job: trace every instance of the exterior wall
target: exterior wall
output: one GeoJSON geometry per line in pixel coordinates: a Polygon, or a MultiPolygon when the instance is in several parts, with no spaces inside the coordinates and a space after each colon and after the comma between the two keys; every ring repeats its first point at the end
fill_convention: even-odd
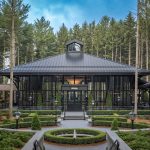
{"type": "Polygon", "coordinates": [[[23,105],[26,109],[29,106],[45,106],[54,107],[56,99],[58,100],[57,105],[61,105],[63,110],[66,105],[67,105],[68,101],[67,99],[69,99],[71,94],[73,94],[79,99],[82,104],[82,109],[88,109],[88,106],[91,106],[91,104],[94,100],[93,106],[95,109],[116,108],[120,108],[124,107],[124,108],[132,106],[132,96],[134,89],[133,91],[132,82],[132,76],[24,76],[20,77],[16,77],[16,81],[18,86],[18,89],[16,97],[17,101],[17,105],[22,107],[23,105]],[[67,86],[71,89],[68,89],[65,90],[61,88],[65,85],[69,85],[67,86]],[[75,84],[71,85],[69,84],[70,80],[71,79],[73,80],[75,84]],[[80,84],[76,84],[75,82],[80,79],[81,80],[80,84]],[[87,86],[87,89],[83,88],[87,86]]]}

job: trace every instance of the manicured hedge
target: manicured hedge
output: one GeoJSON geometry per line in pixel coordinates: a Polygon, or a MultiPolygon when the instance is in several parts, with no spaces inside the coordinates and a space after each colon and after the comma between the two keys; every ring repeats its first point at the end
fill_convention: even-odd
{"type": "Polygon", "coordinates": [[[120,117],[110,116],[93,116],[92,119],[92,121],[98,120],[109,121],[113,121],[116,117],[118,121],[121,122],[127,122],[127,118],[120,117]]]}
{"type": "MultiPolygon", "coordinates": [[[[116,113],[117,114],[121,115],[125,115],[130,114],[128,113],[132,111],[130,110],[95,110],[93,111],[88,111],[87,114],[90,115],[112,115],[116,113]]],[[[138,115],[150,115],[150,110],[138,110],[138,115]]]]}
{"type": "MultiPolygon", "coordinates": [[[[55,121],[56,122],[57,121],[57,117],[53,115],[54,116],[50,115],[45,115],[47,116],[40,116],[38,117],[40,121],[55,121]]],[[[33,117],[26,117],[21,120],[24,122],[31,122],[33,117]]]]}
{"type": "MultiPolygon", "coordinates": [[[[92,125],[95,126],[106,126],[110,127],[112,123],[111,121],[98,120],[94,120],[96,121],[92,122],[92,125]]],[[[134,127],[137,129],[148,128],[150,128],[150,125],[144,124],[134,123],[134,127]]],[[[131,128],[131,123],[125,122],[118,122],[119,127],[126,128],[131,128]]]]}
{"type": "MultiPolygon", "coordinates": [[[[42,127],[43,126],[55,126],[57,123],[54,121],[40,121],[42,127]]],[[[12,123],[8,124],[4,124],[0,125],[0,128],[8,128],[15,129],[16,127],[16,123],[12,123]]],[[[30,128],[31,126],[31,122],[19,122],[19,128],[30,128]]]]}
{"type": "Polygon", "coordinates": [[[77,144],[90,144],[99,142],[107,140],[106,139],[106,134],[104,132],[96,130],[86,129],[59,129],[55,130],[48,131],[44,134],[44,138],[47,142],[48,141],[56,143],[67,144],[72,144],[76,145],[77,144]],[[66,134],[73,134],[74,130],[76,130],[77,134],[87,134],[92,135],[94,136],[80,137],[76,136],[78,137],[75,139],[72,137],[57,136],[57,135],[66,134]]]}
{"type": "Polygon", "coordinates": [[[37,113],[39,115],[60,115],[61,113],[61,111],[59,110],[18,110],[22,113],[30,113],[28,114],[33,113],[37,113]]]}

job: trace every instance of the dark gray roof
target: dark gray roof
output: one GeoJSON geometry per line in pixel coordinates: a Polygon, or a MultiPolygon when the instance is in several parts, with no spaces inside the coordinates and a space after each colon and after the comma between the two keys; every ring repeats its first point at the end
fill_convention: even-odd
{"type": "MultiPolygon", "coordinates": [[[[134,75],[135,73],[135,68],[131,66],[119,63],[114,62],[109,60],[96,57],[88,54],[80,53],[65,53],[67,54],[56,55],[58,56],[49,57],[42,59],[29,63],[17,66],[14,69],[14,75],[31,75],[29,74],[36,75],[57,75],[61,74],[68,75],[79,75],[77,74],[88,75],[92,74],[95,75],[134,75]]],[[[139,69],[138,71],[140,76],[149,75],[150,71],[143,69],[139,69]]],[[[0,71],[3,75],[8,75],[10,71],[8,70],[10,69],[4,69],[0,71]]]]}

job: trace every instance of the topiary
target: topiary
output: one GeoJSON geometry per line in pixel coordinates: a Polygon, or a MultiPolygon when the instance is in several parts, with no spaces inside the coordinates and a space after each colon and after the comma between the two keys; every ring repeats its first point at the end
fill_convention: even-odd
{"type": "Polygon", "coordinates": [[[37,114],[32,118],[32,122],[31,126],[32,130],[41,130],[41,126],[40,121],[37,114]]]}
{"type": "Polygon", "coordinates": [[[118,130],[118,122],[117,118],[113,118],[115,119],[113,120],[111,126],[111,130],[118,130]]]}

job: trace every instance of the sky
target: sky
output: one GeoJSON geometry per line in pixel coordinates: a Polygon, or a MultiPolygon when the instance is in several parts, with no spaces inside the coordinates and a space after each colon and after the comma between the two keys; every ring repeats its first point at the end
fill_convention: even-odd
{"type": "Polygon", "coordinates": [[[54,30],[54,32],[57,32],[62,24],[63,23],[69,28],[73,27],[73,25],[77,23],[80,25],[86,20],[89,23],[93,21],[99,22],[102,16],[106,15],[110,17],[113,17],[118,20],[120,19],[124,19],[130,11],[134,14],[136,13],[136,1],[138,0],[24,0],[25,3],[30,5],[31,7],[29,12],[28,15],[27,21],[30,23],[34,23],[34,22],[37,18],[40,19],[43,15],[47,21],[48,20],[49,20],[54,30]]]}

